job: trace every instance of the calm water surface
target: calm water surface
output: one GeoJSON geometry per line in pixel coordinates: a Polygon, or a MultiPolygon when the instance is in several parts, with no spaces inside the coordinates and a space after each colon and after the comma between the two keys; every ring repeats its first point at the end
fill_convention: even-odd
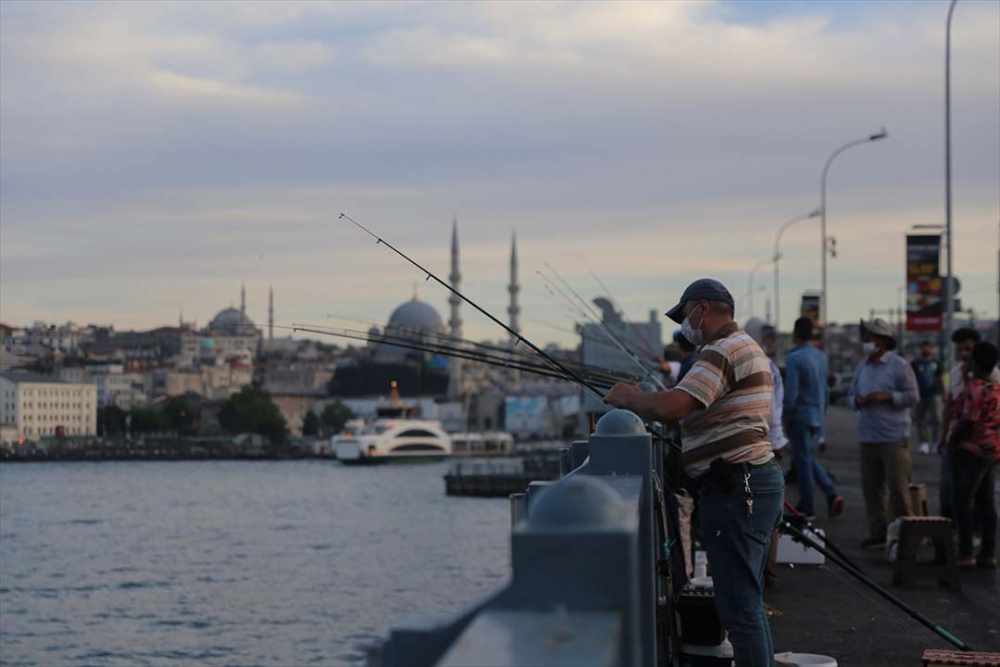
{"type": "Polygon", "coordinates": [[[410,613],[454,613],[500,586],[509,575],[509,511],[506,499],[446,498],[442,478],[447,464],[348,468],[333,462],[167,462],[0,464],[0,665],[59,665],[347,665],[364,663],[360,647],[384,636],[393,622],[410,613]]]}

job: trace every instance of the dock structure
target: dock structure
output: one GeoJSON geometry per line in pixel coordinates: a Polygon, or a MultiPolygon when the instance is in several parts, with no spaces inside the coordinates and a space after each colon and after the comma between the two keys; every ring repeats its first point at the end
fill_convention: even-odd
{"type": "Polygon", "coordinates": [[[512,577],[505,587],[451,619],[412,619],[395,626],[388,639],[369,651],[369,667],[492,667],[521,665],[655,667],[664,663],[677,642],[672,610],[673,585],[668,564],[672,542],[667,535],[661,481],[665,444],[650,437],[640,419],[631,412],[615,410],[602,417],[593,436],[563,451],[569,474],[555,482],[531,482],[526,491],[511,497],[512,537],[512,577]]]}
{"type": "Polygon", "coordinates": [[[521,493],[533,482],[554,480],[560,478],[560,464],[558,452],[541,452],[518,460],[460,461],[454,464],[444,477],[446,494],[458,496],[497,497],[508,497],[512,494],[521,493]]]}

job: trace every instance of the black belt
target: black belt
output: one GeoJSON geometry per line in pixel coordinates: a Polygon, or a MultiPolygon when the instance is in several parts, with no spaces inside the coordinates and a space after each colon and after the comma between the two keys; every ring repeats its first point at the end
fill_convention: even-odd
{"type": "Polygon", "coordinates": [[[747,471],[773,463],[773,458],[761,464],[755,464],[747,462],[739,463],[730,463],[719,457],[712,461],[708,471],[691,480],[691,488],[695,493],[708,484],[713,483],[726,492],[731,491],[737,484],[737,471],[747,471]]]}

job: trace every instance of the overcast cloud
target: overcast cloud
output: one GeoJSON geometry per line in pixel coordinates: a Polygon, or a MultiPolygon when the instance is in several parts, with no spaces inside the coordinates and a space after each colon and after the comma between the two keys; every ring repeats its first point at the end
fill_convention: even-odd
{"type": "MultiPolygon", "coordinates": [[[[329,313],[384,320],[423,277],[336,216],[345,211],[445,275],[451,217],[458,214],[465,290],[489,308],[503,313],[509,236],[517,228],[526,333],[542,340],[573,338],[534,320],[569,326],[534,272],[549,261],[585,294],[598,292],[580,257],[595,268],[633,318],[670,306],[689,279],[712,274],[743,295],[749,269],[770,255],[779,224],[819,206],[819,171],[833,148],[886,126],[890,139],[843,153],[829,173],[828,231],[838,239],[838,257],[830,263],[831,319],[855,319],[873,308],[894,307],[904,279],[904,235],[911,225],[943,223],[943,49],[947,1],[912,3],[335,3],[0,3],[0,321],[9,324],[71,320],[140,328],[175,322],[179,311],[202,324],[247,286],[249,315],[264,324],[268,285],[274,285],[277,323],[324,322],[329,313]]],[[[1000,2],[960,1],[953,24],[953,121],[955,256],[965,303],[995,317],[1000,184],[1000,2]]],[[[819,285],[819,227],[811,220],[789,230],[783,241],[782,324],[790,327],[801,291],[819,285]]],[[[465,308],[467,334],[497,337],[489,323],[465,308]]],[[[446,313],[444,290],[421,282],[421,297],[446,313]]],[[[756,314],[763,315],[764,294],[755,297],[756,314]]],[[[759,274],[770,292],[770,269],[759,274]]]]}

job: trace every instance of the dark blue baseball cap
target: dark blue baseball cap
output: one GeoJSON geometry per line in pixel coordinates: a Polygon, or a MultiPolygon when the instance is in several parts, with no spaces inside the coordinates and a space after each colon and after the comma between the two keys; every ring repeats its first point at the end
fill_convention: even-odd
{"type": "Polygon", "coordinates": [[[690,301],[705,300],[726,303],[731,307],[735,308],[734,299],[724,285],[719,281],[708,278],[703,278],[695,281],[687,287],[678,303],[665,314],[672,320],[680,324],[684,321],[683,308],[686,302],[690,301]]]}

